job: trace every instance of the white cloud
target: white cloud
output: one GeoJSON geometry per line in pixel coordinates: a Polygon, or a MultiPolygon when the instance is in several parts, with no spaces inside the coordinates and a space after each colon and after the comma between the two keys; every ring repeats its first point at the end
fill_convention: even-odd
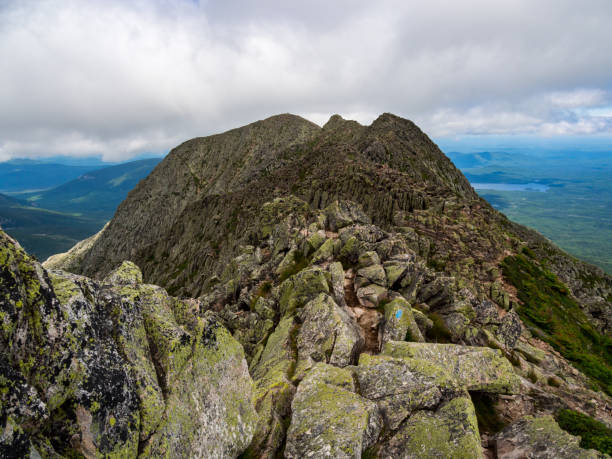
{"type": "Polygon", "coordinates": [[[0,3],[0,158],[61,154],[80,155],[103,154],[106,159],[123,159],[145,152],[162,152],[188,138],[213,133],[281,112],[299,113],[322,125],[333,112],[367,123],[386,110],[412,119],[433,135],[539,133],[543,135],[612,133],[609,111],[612,100],[612,55],[607,44],[612,42],[612,4],[606,0],[587,0],[578,5],[570,0],[498,0],[442,1],[419,2],[387,1],[288,2],[261,0],[216,2],[170,1],[66,0],[61,2],[18,0],[0,3]]]}

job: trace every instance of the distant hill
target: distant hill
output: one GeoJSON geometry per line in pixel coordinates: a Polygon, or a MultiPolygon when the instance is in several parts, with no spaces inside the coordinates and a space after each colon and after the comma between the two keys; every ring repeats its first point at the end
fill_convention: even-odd
{"type": "MultiPolygon", "coordinates": [[[[5,231],[18,240],[26,250],[42,261],[54,253],[64,252],[79,241],[97,232],[112,216],[115,210],[131,189],[153,169],[160,159],[146,159],[94,170],[90,169],[65,183],[49,190],[35,193],[20,193],[18,198],[0,194],[0,225],[5,231]]],[[[44,176],[44,166],[48,166],[50,171],[58,171],[58,164],[24,164],[27,170],[38,170],[40,178],[44,176]]]]}
{"type": "Polygon", "coordinates": [[[45,163],[40,161],[28,160],[12,160],[5,162],[0,162],[0,192],[4,193],[46,189],[54,187],[66,182],[72,180],[85,173],[103,166],[81,165],[68,165],[56,163],[45,163]]]}
{"type": "Polygon", "coordinates": [[[130,190],[136,186],[138,182],[148,175],[159,162],[161,158],[135,161],[95,170],[91,170],[70,181],[52,189],[46,191],[22,195],[32,206],[65,212],[81,214],[88,217],[97,217],[107,220],[112,216],[117,206],[125,197],[130,190]]]}

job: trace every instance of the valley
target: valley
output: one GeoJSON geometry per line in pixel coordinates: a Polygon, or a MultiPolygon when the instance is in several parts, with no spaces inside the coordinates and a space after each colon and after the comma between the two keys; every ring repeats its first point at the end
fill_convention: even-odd
{"type": "Polygon", "coordinates": [[[512,220],[535,229],[573,255],[596,265],[612,274],[612,191],[609,186],[612,175],[612,152],[608,150],[594,151],[572,149],[568,151],[526,150],[507,152],[447,152],[449,156],[466,176],[478,193],[512,220]]]}
{"type": "Polygon", "coordinates": [[[9,167],[6,163],[0,163],[0,172],[12,170],[20,180],[3,182],[3,187],[9,186],[8,194],[0,194],[0,224],[5,231],[19,241],[27,251],[42,261],[52,254],[64,252],[80,241],[99,231],[112,216],[116,208],[132,188],[151,171],[160,160],[156,158],[91,169],[92,166],[68,166],[53,164],[36,164],[24,169],[18,162],[9,167]],[[48,189],[32,191],[37,182],[43,184],[55,183],[67,177],[71,177],[68,181],[48,189]],[[20,177],[14,170],[15,166],[24,170],[25,177],[20,177]]]}

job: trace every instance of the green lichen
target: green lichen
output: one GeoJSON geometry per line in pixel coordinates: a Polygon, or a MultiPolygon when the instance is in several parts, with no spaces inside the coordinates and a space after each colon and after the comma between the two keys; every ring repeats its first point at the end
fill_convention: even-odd
{"type": "Polygon", "coordinates": [[[483,457],[475,411],[468,396],[454,398],[445,404],[434,413],[426,411],[420,411],[413,415],[389,442],[393,451],[402,451],[404,455],[426,459],[437,459],[443,457],[462,459],[471,459],[483,457]]]}
{"type": "Polygon", "coordinates": [[[406,360],[415,359],[431,363],[449,371],[456,384],[471,390],[498,393],[518,393],[520,386],[520,378],[515,373],[512,366],[504,357],[501,351],[484,347],[477,347],[448,344],[397,342],[392,341],[385,344],[382,354],[406,360]]]}

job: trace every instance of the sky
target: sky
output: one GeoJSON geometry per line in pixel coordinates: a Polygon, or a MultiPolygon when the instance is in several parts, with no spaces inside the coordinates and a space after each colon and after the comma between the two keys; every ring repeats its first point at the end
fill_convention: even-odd
{"type": "Polygon", "coordinates": [[[612,0],[543,0],[311,1],[262,0],[226,1],[160,0],[66,0],[58,1],[0,0],[0,161],[16,157],[99,156],[108,161],[126,160],[143,154],[164,153],[188,138],[216,133],[282,112],[296,113],[321,125],[334,113],[367,124],[385,111],[414,120],[432,138],[452,143],[452,139],[556,139],[587,138],[612,141],[612,0]]]}

